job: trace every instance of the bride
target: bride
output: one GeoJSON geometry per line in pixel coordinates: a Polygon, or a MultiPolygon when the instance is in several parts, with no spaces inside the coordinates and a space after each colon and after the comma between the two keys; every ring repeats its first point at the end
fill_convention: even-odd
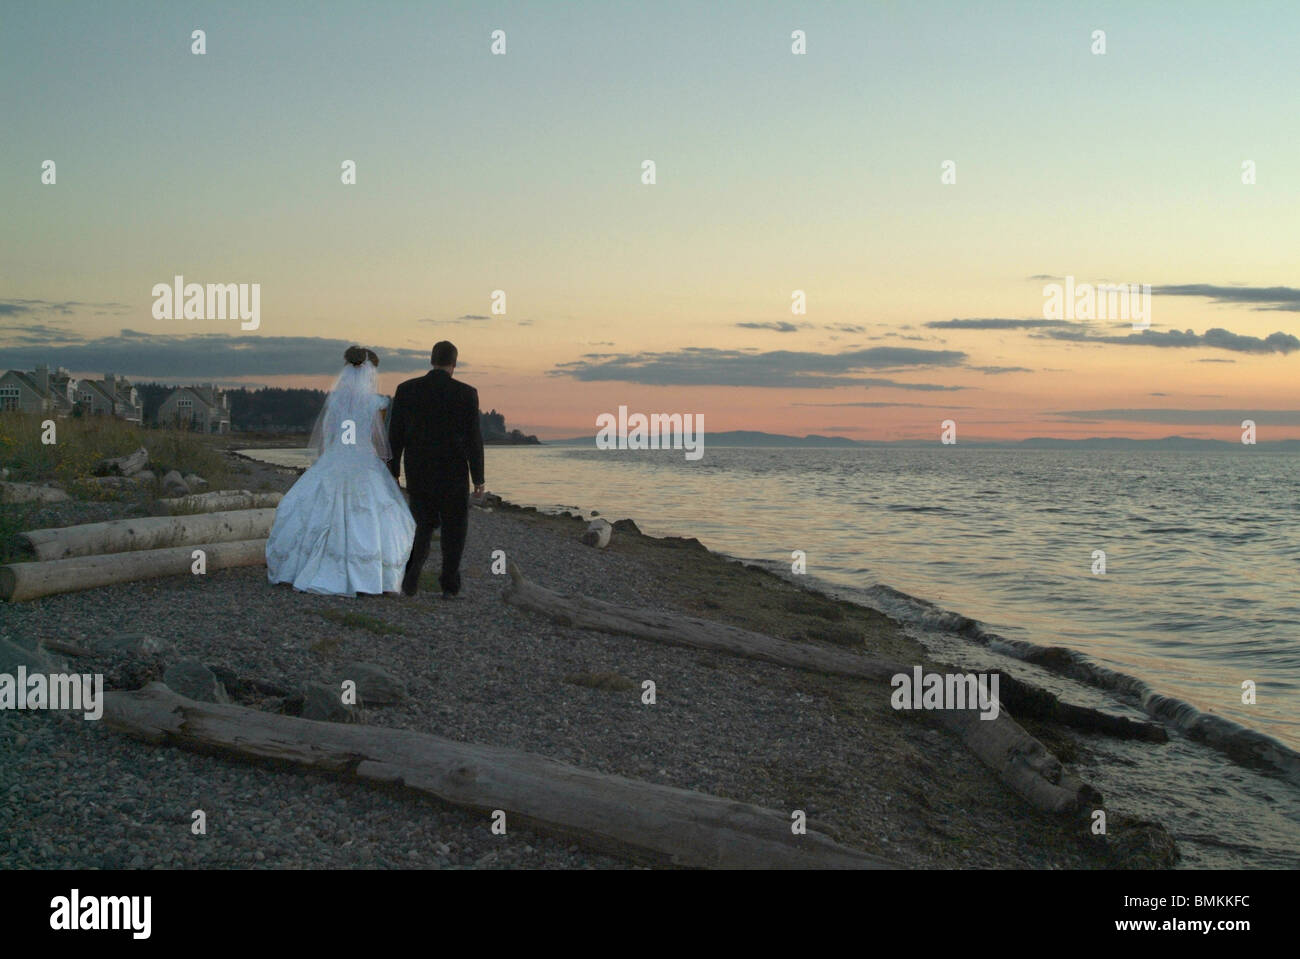
{"type": "Polygon", "coordinates": [[[273,583],[289,582],[300,591],[338,595],[398,593],[413,541],[416,523],[397,483],[384,463],[390,456],[383,416],[389,398],[376,395],[377,354],[353,345],[345,353],[346,364],[327,397],[312,434],[313,463],[281,500],[265,547],[269,580],[273,583]]]}

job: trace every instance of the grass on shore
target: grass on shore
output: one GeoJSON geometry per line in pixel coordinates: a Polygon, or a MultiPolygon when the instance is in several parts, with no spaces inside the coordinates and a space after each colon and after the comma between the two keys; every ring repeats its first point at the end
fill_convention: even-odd
{"type": "Polygon", "coordinates": [[[91,482],[94,468],[102,459],[128,455],[142,446],[149,452],[149,467],[159,479],[173,468],[184,475],[194,472],[208,481],[210,490],[223,488],[228,480],[228,467],[219,447],[227,438],[173,429],[146,429],[113,417],[71,417],[53,420],[53,443],[42,442],[47,432],[41,425],[51,418],[37,414],[9,412],[0,415],[0,466],[9,468],[11,480],[30,482],[56,481],[74,495],[88,499],[104,498],[106,491],[91,482]]]}
{"type": "Polygon", "coordinates": [[[327,609],[318,611],[318,615],[331,622],[352,628],[365,630],[378,635],[394,634],[399,635],[405,635],[405,630],[377,617],[353,611],[327,609]]]}

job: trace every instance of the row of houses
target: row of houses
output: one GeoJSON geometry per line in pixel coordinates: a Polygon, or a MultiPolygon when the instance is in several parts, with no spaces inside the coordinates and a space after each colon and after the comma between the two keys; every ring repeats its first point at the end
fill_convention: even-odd
{"type": "MultiPolygon", "coordinates": [[[[40,365],[31,371],[8,370],[0,374],[0,412],[15,411],[57,416],[113,416],[139,425],[143,425],[143,403],[138,390],[125,378],[109,373],[99,380],[72,376],[66,369],[40,365]]],[[[183,427],[206,433],[228,433],[231,421],[228,395],[213,384],[175,388],[162,402],[156,416],[157,424],[183,427]]]]}

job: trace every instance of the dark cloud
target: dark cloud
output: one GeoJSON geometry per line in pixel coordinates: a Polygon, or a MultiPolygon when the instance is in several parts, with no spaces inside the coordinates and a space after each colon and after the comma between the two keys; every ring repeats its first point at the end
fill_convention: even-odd
{"type": "Polygon", "coordinates": [[[797,331],[800,327],[793,323],[782,321],[775,321],[773,322],[743,322],[735,324],[737,327],[751,329],[759,329],[785,333],[797,331]]]}
{"type": "MultiPolygon", "coordinates": [[[[82,371],[113,371],[127,376],[209,379],[234,377],[333,374],[341,367],[343,350],[357,342],[313,337],[276,337],[257,334],[241,335],[209,334],[184,335],[150,334],[123,328],[120,334],[76,343],[8,346],[0,348],[0,369],[30,369],[40,363],[82,371]]],[[[414,371],[428,369],[428,350],[391,348],[366,343],[380,355],[382,371],[414,371]]]]}
{"type": "Polygon", "coordinates": [[[989,330],[1008,330],[1050,327],[1068,327],[1073,325],[1070,321],[1051,319],[1042,319],[971,318],[967,319],[954,319],[943,321],[934,321],[924,324],[928,328],[989,330]]]}
{"type": "Polygon", "coordinates": [[[1034,372],[1031,369],[1019,366],[972,366],[970,369],[990,375],[995,375],[1020,372],[1034,372]]]}
{"type": "Polygon", "coordinates": [[[1198,409],[1112,409],[1056,411],[1054,415],[1073,420],[1120,420],[1138,422],[1186,425],[1223,425],[1238,428],[1243,420],[1252,420],[1259,425],[1278,426],[1300,426],[1300,410],[1198,409]]]}
{"type": "Polygon", "coordinates": [[[1201,297],[1219,303],[1255,304],[1254,309],[1265,311],[1279,311],[1300,312],[1300,289],[1279,286],[1275,287],[1225,286],[1206,284],[1188,284],[1184,285],[1157,286],[1152,288],[1152,295],[1201,297]]]}
{"type": "Polygon", "coordinates": [[[846,407],[861,408],[927,408],[950,409],[967,409],[972,408],[967,406],[959,406],[944,404],[932,404],[901,402],[875,401],[859,401],[857,402],[822,403],[797,402],[790,405],[801,407],[835,407],[842,408],[846,407]]]}
{"type": "Polygon", "coordinates": [[[588,354],[576,361],[558,364],[548,375],[566,376],[583,381],[619,381],[658,385],[741,386],[783,388],[830,388],[844,386],[884,386],[911,390],[946,391],[964,388],[937,384],[902,382],[860,374],[864,371],[893,371],[906,368],[959,367],[966,359],[965,352],[899,347],[878,347],[837,353],[782,351],[761,352],[707,348],[687,348],[668,353],[588,354]]]}
{"type": "Polygon", "coordinates": [[[129,306],[114,302],[48,301],[37,299],[13,298],[0,300],[0,316],[34,315],[52,313],[67,316],[88,310],[100,313],[121,313],[131,310],[129,306]]]}
{"type": "Polygon", "coordinates": [[[60,326],[37,322],[16,324],[0,324],[0,343],[6,344],[1,349],[25,345],[51,345],[84,342],[85,336],[60,326]]]}
{"type": "Polygon", "coordinates": [[[1300,349],[1300,339],[1290,334],[1276,332],[1264,338],[1238,334],[1219,328],[1213,328],[1199,335],[1190,330],[1182,331],[1173,330],[1165,331],[1144,330],[1123,336],[1094,336],[1083,330],[1051,330],[1033,335],[1038,337],[1089,343],[1180,348],[1209,348],[1246,353],[1269,354],[1276,353],[1287,354],[1300,349]]]}
{"type": "Polygon", "coordinates": [[[848,324],[830,324],[824,326],[825,329],[844,333],[864,333],[866,329],[864,325],[848,324]]]}

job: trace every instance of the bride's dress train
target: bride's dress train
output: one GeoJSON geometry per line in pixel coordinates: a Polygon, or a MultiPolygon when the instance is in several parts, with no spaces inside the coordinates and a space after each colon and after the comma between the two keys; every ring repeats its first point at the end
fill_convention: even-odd
{"type": "Polygon", "coordinates": [[[290,582],[296,590],[316,593],[353,596],[357,593],[399,592],[416,525],[401,491],[367,433],[388,400],[372,393],[358,402],[372,407],[369,417],[343,407],[323,413],[323,451],[318,460],[299,478],[280,502],[266,548],[268,576],[271,583],[290,582]],[[344,423],[353,414],[354,442],[343,441],[344,423]]]}

